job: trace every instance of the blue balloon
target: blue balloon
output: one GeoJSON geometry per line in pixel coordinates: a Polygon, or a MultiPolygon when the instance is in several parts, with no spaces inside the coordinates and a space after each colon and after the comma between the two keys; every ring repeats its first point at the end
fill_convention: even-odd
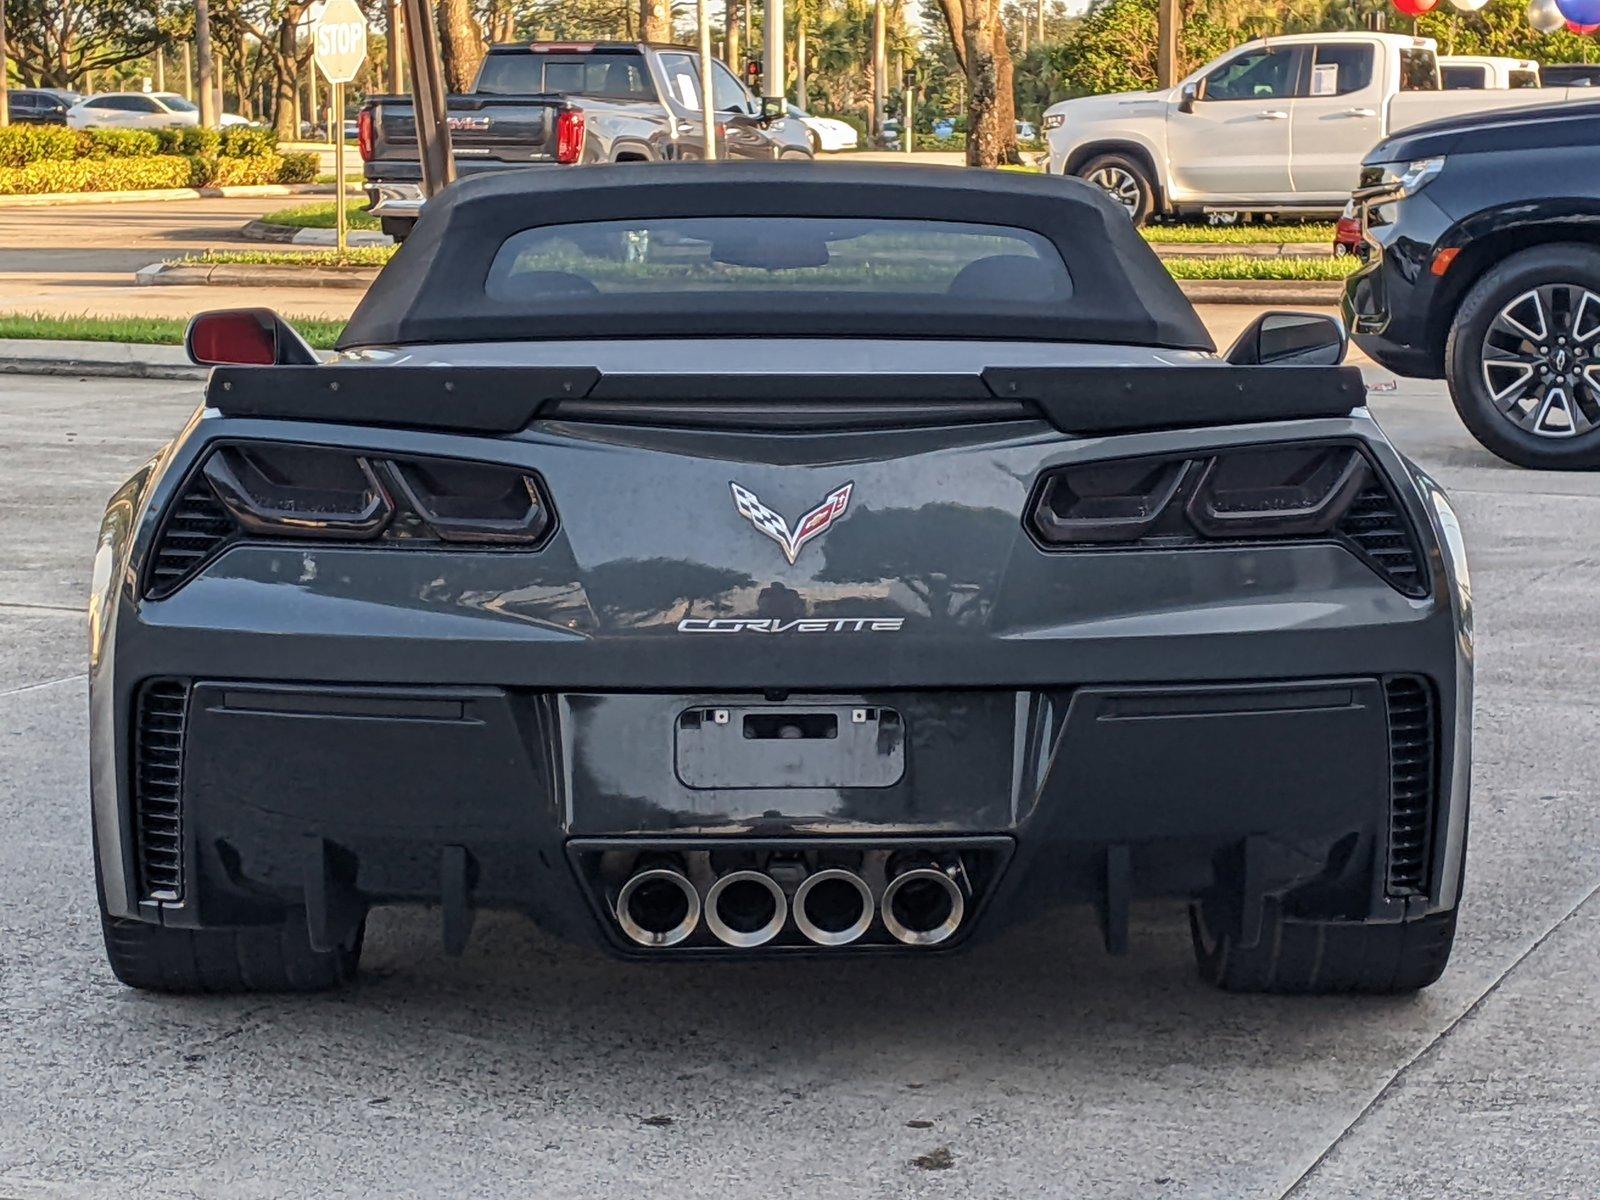
{"type": "Polygon", "coordinates": [[[1557,8],[1566,19],[1580,25],[1593,25],[1600,24],[1600,0],[1555,0],[1557,8]]]}

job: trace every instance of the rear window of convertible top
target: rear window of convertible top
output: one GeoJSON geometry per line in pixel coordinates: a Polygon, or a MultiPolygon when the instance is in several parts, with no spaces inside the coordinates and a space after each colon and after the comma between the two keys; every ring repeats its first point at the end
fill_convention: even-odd
{"type": "Polygon", "coordinates": [[[917,308],[948,306],[952,313],[979,308],[1059,304],[1073,294],[1070,272],[1053,243],[1035,232],[1012,227],[934,220],[760,216],[672,218],[564,224],[526,229],[505,240],[493,261],[484,286],[490,298],[528,311],[554,304],[604,309],[607,296],[638,301],[654,297],[668,307],[677,296],[690,307],[725,296],[752,303],[761,295],[799,300],[886,301],[897,294],[918,302],[917,308]]]}

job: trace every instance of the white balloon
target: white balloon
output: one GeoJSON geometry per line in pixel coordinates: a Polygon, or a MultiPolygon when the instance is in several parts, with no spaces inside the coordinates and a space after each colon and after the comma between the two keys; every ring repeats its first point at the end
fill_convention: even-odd
{"type": "Polygon", "coordinates": [[[1554,0],[1529,0],[1527,11],[1527,19],[1531,27],[1537,32],[1546,34],[1555,32],[1565,27],[1566,19],[1557,6],[1554,0]]]}
{"type": "Polygon", "coordinates": [[[1450,0],[1451,5],[1457,10],[1465,12],[1474,12],[1483,8],[1488,2],[1488,0],[1450,0]]]}

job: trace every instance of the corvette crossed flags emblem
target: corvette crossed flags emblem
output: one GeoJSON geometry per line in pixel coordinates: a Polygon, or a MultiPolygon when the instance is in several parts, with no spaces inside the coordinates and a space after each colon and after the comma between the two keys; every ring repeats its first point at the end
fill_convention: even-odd
{"type": "Polygon", "coordinates": [[[847,483],[830,493],[820,505],[803,516],[792,532],[784,518],[761,502],[754,493],[735,482],[729,482],[737,511],[759,531],[777,542],[789,563],[793,565],[803,547],[827,530],[846,511],[853,488],[853,482],[847,483]]]}

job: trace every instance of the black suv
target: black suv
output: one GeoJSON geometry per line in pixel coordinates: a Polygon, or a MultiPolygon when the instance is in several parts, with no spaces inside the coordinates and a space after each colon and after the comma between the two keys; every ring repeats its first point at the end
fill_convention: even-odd
{"type": "Polygon", "coordinates": [[[1343,308],[1355,340],[1374,360],[1403,375],[1447,379],[1454,404],[1470,431],[1494,453],[1522,466],[1564,469],[1600,467],[1600,103],[1569,103],[1456,118],[1423,125],[1382,141],[1366,156],[1356,194],[1370,261],[1346,283],[1343,308]]]}
{"type": "Polygon", "coordinates": [[[11,122],[15,124],[54,125],[61,126],[66,125],[66,112],[83,97],[79,94],[51,89],[15,89],[8,92],[8,111],[11,122]]]}

